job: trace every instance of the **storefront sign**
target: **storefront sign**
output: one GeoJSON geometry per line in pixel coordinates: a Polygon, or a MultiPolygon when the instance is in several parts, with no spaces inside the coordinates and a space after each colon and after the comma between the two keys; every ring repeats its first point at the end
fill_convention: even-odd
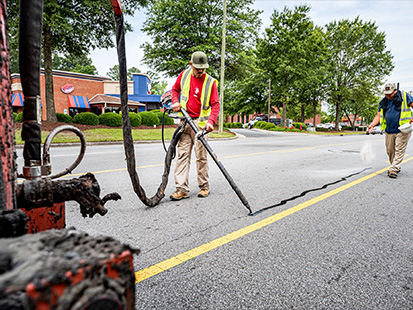
{"type": "Polygon", "coordinates": [[[71,84],[67,84],[63,86],[62,87],[61,89],[63,93],[68,94],[74,91],[74,86],[71,84]]]}

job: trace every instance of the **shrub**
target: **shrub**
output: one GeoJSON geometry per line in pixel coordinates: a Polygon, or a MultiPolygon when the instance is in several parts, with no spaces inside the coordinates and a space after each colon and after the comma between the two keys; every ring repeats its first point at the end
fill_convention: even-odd
{"type": "Polygon", "coordinates": [[[13,112],[13,120],[15,121],[17,114],[16,112],[13,112]]]}
{"type": "Polygon", "coordinates": [[[235,122],[233,123],[225,123],[224,126],[226,126],[228,128],[242,128],[243,126],[243,124],[239,122],[235,122]]]}
{"type": "Polygon", "coordinates": [[[223,123],[223,127],[230,128],[236,128],[235,125],[235,123],[223,123]]]}
{"type": "Polygon", "coordinates": [[[293,127],[297,129],[300,129],[301,126],[302,130],[307,130],[307,125],[306,127],[305,123],[297,122],[298,123],[293,123],[293,127]]]}
{"type": "Polygon", "coordinates": [[[131,125],[133,127],[139,127],[142,123],[142,117],[138,114],[133,112],[129,112],[129,116],[131,125]]]}
{"type": "Polygon", "coordinates": [[[78,114],[73,117],[73,122],[79,124],[94,125],[98,125],[99,123],[99,118],[96,114],[89,112],[83,112],[78,114]]]}
{"type": "Polygon", "coordinates": [[[15,118],[15,122],[19,122],[19,123],[23,122],[23,112],[21,112],[17,114],[15,118]]]}
{"type": "Polygon", "coordinates": [[[269,130],[273,128],[276,128],[275,124],[271,123],[267,123],[263,125],[262,128],[262,129],[269,130]]]}
{"type": "Polygon", "coordinates": [[[104,113],[100,115],[99,116],[99,122],[100,124],[112,127],[117,127],[122,125],[122,117],[120,114],[114,113],[109,113],[111,112],[107,113],[104,113]]]}
{"type": "Polygon", "coordinates": [[[72,117],[69,115],[61,113],[56,113],[56,115],[58,122],[62,122],[70,124],[73,122],[72,117]]]}
{"type": "Polygon", "coordinates": [[[158,116],[154,113],[146,111],[144,112],[140,112],[139,115],[141,116],[142,120],[142,125],[149,126],[160,125],[160,122],[158,116]]]}
{"type": "MultiPolygon", "coordinates": [[[[165,113],[164,121],[164,125],[173,125],[174,123],[174,119],[170,117],[169,117],[167,113],[165,113]]],[[[162,118],[164,114],[164,112],[160,112],[159,110],[153,110],[149,112],[156,114],[155,115],[158,117],[159,121],[159,124],[163,123],[162,122],[162,118]]]]}
{"type": "Polygon", "coordinates": [[[259,122],[255,122],[253,127],[256,128],[262,129],[264,125],[268,123],[264,121],[257,121],[259,122]]]}

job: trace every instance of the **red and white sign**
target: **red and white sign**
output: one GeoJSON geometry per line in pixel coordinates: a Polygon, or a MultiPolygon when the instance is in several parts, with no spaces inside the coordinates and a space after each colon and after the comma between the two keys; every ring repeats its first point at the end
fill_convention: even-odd
{"type": "Polygon", "coordinates": [[[61,89],[63,93],[68,94],[69,94],[74,91],[74,86],[71,84],[67,84],[63,86],[62,85],[61,89]]]}

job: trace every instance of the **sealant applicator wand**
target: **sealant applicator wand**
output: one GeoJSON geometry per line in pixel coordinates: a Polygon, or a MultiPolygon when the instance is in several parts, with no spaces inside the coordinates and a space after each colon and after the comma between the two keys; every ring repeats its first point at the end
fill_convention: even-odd
{"type": "Polygon", "coordinates": [[[232,188],[236,193],[239,198],[244,205],[249,211],[249,215],[252,215],[252,211],[250,206],[247,200],[232,178],[222,164],[204,137],[205,132],[202,130],[201,132],[197,127],[190,116],[184,108],[181,109],[182,114],[187,122],[195,132],[198,139],[204,146],[227,180],[232,188]]]}

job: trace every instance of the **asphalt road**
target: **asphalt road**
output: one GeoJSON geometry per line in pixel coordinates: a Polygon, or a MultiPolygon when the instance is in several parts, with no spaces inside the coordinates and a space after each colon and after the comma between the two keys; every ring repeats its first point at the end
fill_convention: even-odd
{"type": "MultiPolygon", "coordinates": [[[[191,165],[190,182],[190,199],[172,203],[167,197],[155,208],[146,208],[133,191],[127,172],[122,145],[88,146],[85,158],[73,176],[88,172],[95,173],[102,190],[102,196],[116,190],[122,197],[121,201],[107,203],[109,211],[105,217],[82,218],[76,203],[67,202],[67,224],[94,235],[109,235],[142,251],[134,260],[137,281],[136,288],[136,309],[413,309],[413,247],[412,243],[413,201],[411,194],[413,175],[413,142],[409,146],[399,179],[388,179],[386,172],[388,164],[384,146],[384,136],[322,136],[240,129],[235,131],[242,135],[237,140],[211,141],[211,146],[249,202],[255,214],[251,217],[214,163],[210,160],[211,196],[203,199],[197,197],[195,163],[191,165]]],[[[139,178],[149,197],[155,194],[163,169],[164,152],[161,143],[135,145],[139,178]]],[[[69,166],[77,155],[77,147],[58,147],[52,149],[53,174],[69,166]]],[[[173,177],[171,172],[166,193],[171,194],[174,190],[173,177]]]]}

